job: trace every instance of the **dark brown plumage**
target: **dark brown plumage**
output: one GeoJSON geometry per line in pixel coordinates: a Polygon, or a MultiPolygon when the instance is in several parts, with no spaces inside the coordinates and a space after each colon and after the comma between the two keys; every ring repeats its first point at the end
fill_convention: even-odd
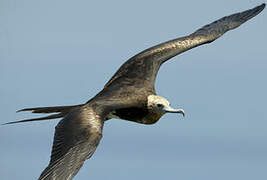
{"type": "Polygon", "coordinates": [[[225,17],[218,20],[199,29],[190,35],[163,43],[148,49],[131,58],[124,63],[98,94],[86,103],[78,105],[72,106],[44,107],[36,108],[27,108],[19,111],[31,111],[34,113],[57,113],[45,117],[19,121],[11,122],[6,124],[57,118],[63,117],[56,127],[50,163],[38,179],[41,180],[68,180],[73,178],[82,166],[85,160],[91,157],[95,150],[102,136],[102,129],[105,120],[115,118],[127,120],[145,124],[152,124],[157,122],[163,114],[169,112],[185,114],[182,109],[174,109],[170,107],[169,102],[165,99],[156,95],[154,85],[157,73],[161,65],[169,59],[194,47],[214,41],[226,32],[239,26],[243,23],[260,13],[265,8],[265,3],[252,9],[225,17]]]}

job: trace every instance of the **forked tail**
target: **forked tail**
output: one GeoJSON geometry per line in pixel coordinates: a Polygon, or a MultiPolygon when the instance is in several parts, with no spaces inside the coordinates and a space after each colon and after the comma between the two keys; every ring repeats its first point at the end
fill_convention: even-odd
{"type": "Polygon", "coordinates": [[[72,109],[79,107],[85,104],[78,104],[80,105],[66,106],[61,106],[49,107],[45,107],[27,108],[16,111],[18,112],[27,111],[31,111],[33,113],[57,113],[55,114],[54,114],[42,117],[29,119],[17,121],[7,122],[9,123],[4,123],[3,125],[19,123],[26,122],[37,121],[42,120],[46,120],[58,118],[61,118],[68,114],[72,109]]]}

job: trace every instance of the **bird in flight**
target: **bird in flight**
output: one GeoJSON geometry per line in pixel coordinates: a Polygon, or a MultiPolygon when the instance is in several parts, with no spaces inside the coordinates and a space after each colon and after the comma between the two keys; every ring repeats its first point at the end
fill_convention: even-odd
{"type": "Polygon", "coordinates": [[[70,180],[76,175],[86,160],[92,156],[98,145],[101,139],[104,122],[113,118],[126,120],[144,124],[154,124],[166,113],[179,113],[184,115],[184,109],[173,109],[167,99],[157,95],[154,86],[155,80],[159,69],[162,64],[171,58],[177,55],[195,47],[212,42],[228,31],[236,28],[245,22],[258,14],[265,8],[265,3],[254,8],[222,18],[197,30],[190,35],[165,42],[145,50],[126,61],[112,77],[100,92],[86,103],[72,106],[41,107],[33,108],[26,108],[18,111],[30,111],[33,113],[54,113],[54,114],[39,118],[10,122],[5,124],[11,124],[25,122],[58,118],[63,118],[56,126],[50,162],[41,174],[38,180],[70,180]]]}

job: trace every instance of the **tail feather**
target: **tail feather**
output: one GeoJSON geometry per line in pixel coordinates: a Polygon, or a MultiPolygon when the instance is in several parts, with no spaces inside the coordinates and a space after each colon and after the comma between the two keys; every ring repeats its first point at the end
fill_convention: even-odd
{"type": "Polygon", "coordinates": [[[43,117],[30,119],[15,121],[10,122],[2,124],[3,125],[13,124],[25,122],[38,121],[43,120],[47,120],[51,119],[60,118],[64,116],[66,114],[60,113],[56,114],[55,114],[43,117]]]}
{"type": "Polygon", "coordinates": [[[16,121],[8,122],[1,125],[4,125],[13,124],[25,122],[38,121],[42,120],[46,120],[60,118],[64,117],[66,115],[73,109],[81,106],[85,104],[78,104],[80,105],[67,106],[63,106],[45,107],[29,108],[25,108],[17,111],[17,112],[32,111],[32,113],[56,113],[58,114],[54,114],[43,117],[29,119],[16,121]]]}
{"type": "Polygon", "coordinates": [[[50,113],[63,112],[67,111],[67,112],[76,107],[82,106],[84,104],[79,104],[81,105],[66,106],[62,106],[46,107],[42,107],[30,108],[26,108],[16,111],[19,112],[28,111],[32,111],[32,113],[50,113]]]}

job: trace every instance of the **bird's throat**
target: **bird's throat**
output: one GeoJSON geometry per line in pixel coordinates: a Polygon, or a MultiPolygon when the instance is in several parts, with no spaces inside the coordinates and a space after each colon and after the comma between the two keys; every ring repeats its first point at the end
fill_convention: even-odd
{"type": "Polygon", "coordinates": [[[164,114],[154,112],[150,112],[146,115],[148,116],[146,116],[142,119],[142,123],[145,124],[153,124],[157,122],[163,115],[164,114]]]}

